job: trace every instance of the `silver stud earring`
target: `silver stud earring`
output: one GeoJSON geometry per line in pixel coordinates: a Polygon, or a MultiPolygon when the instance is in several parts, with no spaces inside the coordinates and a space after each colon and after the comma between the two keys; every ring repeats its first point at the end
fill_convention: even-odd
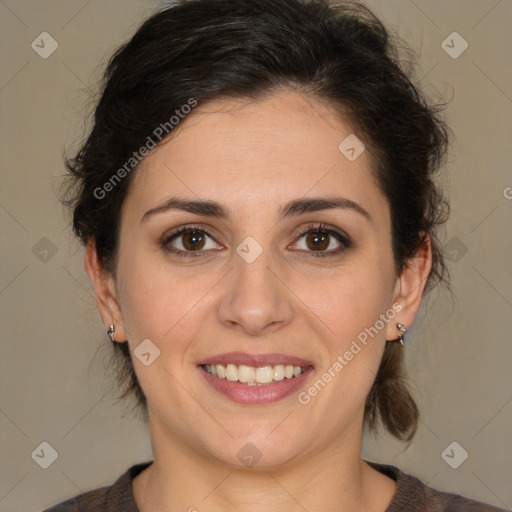
{"type": "Polygon", "coordinates": [[[395,342],[399,341],[402,346],[404,345],[404,337],[407,330],[404,324],[398,323],[397,322],[397,327],[400,333],[398,334],[398,338],[389,341],[395,342]]]}
{"type": "Polygon", "coordinates": [[[398,340],[399,340],[401,345],[403,346],[404,344],[403,342],[404,336],[407,331],[406,326],[400,323],[397,323],[397,327],[400,332],[400,333],[398,336],[398,340]]]}
{"type": "Polygon", "coordinates": [[[115,329],[114,325],[110,325],[109,329],[107,330],[107,334],[108,334],[113,344],[114,342],[115,344],[115,329]]]}

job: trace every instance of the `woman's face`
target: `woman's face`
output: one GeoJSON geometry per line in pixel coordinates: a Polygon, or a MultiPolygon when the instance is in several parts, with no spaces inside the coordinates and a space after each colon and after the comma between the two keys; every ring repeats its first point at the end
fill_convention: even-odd
{"type": "Polygon", "coordinates": [[[125,339],[146,364],[134,356],[135,370],[147,399],[154,444],[170,443],[239,467],[248,463],[247,454],[261,466],[281,465],[317,453],[344,449],[344,444],[357,442],[361,433],[365,401],[379,365],[386,339],[397,338],[396,322],[408,323],[392,306],[400,296],[400,278],[395,275],[392,256],[389,206],[371,174],[368,151],[359,152],[352,139],[338,147],[353,132],[325,105],[295,92],[283,92],[258,101],[217,100],[194,110],[167,143],[148,155],[137,171],[122,209],[119,253],[115,288],[120,311],[115,315],[117,340],[125,339]],[[174,207],[177,201],[214,202],[217,206],[196,206],[188,211],[174,207]],[[222,364],[229,376],[211,375],[205,364],[222,364]],[[304,374],[291,378],[288,366],[304,368],[304,374]],[[343,207],[322,207],[317,201],[338,201],[343,207]],[[195,232],[172,236],[182,227],[195,232]],[[299,233],[313,227],[311,234],[299,233]],[[242,383],[238,379],[262,384],[242,383]]]}

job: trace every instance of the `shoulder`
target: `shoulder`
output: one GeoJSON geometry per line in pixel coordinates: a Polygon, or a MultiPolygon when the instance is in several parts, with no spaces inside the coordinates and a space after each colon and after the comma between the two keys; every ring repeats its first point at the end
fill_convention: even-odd
{"type": "Polygon", "coordinates": [[[111,488],[109,485],[104,487],[85,492],[42,511],[45,512],[86,512],[90,511],[101,512],[106,512],[106,500],[108,493],[111,488]]]}
{"type": "Polygon", "coordinates": [[[506,510],[481,502],[477,501],[452,493],[440,491],[426,485],[417,478],[402,471],[394,466],[376,463],[365,460],[370,466],[396,481],[396,491],[394,497],[385,512],[416,512],[420,511],[427,512],[503,512],[506,510]]]}
{"type": "Polygon", "coordinates": [[[43,512],[116,512],[120,511],[127,512],[139,512],[134,500],[132,490],[132,479],[152,463],[152,461],[132,466],[124,473],[111,485],[95,489],[82,493],[42,511],[43,512]]]}

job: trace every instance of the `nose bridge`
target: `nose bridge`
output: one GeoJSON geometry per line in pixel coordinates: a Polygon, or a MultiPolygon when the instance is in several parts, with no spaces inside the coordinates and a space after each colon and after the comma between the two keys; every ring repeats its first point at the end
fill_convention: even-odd
{"type": "Polygon", "coordinates": [[[293,315],[293,309],[290,294],[286,292],[286,288],[276,274],[281,263],[272,257],[272,252],[270,248],[261,246],[253,237],[248,237],[239,244],[233,257],[233,269],[228,280],[227,289],[221,301],[219,309],[219,317],[222,322],[231,326],[235,325],[251,334],[257,334],[289,323],[293,315]]]}
{"type": "Polygon", "coordinates": [[[264,294],[271,294],[273,286],[271,279],[272,274],[271,269],[272,262],[271,251],[269,248],[259,250],[250,242],[243,242],[237,249],[237,258],[235,258],[234,278],[237,291],[243,293],[249,291],[253,293],[264,294]]]}
{"type": "Polygon", "coordinates": [[[239,301],[245,301],[248,305],[253,302],[257,302],[261,308],[275,306],[276,296],[280,292],[276,288],[275,278],[274,273],[270,270],[273,264],[271,251],[269,247],[264,248],[251,237],[247,237],[236,249],[237,254],[234,258],[234,263],[233,280],[231,292],[232,296],[239,301]],[[250,300],[252,296],[255,300],[250,300]]]}

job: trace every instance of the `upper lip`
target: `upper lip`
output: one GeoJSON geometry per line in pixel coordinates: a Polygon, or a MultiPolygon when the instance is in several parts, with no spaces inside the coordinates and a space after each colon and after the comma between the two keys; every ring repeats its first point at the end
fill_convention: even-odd
{"type": "Polygon", "coordinates": [[[281,364],[283,365],[302,366],[300,367],[313,366],[310,361],[297,357],[279,353],[256,354],[252,354],[240,352],[229,352],[208,357],[208,358],[200,362],[199,365],[225,364],[245,365],[255,367],[272,366],[281,364]]]}

